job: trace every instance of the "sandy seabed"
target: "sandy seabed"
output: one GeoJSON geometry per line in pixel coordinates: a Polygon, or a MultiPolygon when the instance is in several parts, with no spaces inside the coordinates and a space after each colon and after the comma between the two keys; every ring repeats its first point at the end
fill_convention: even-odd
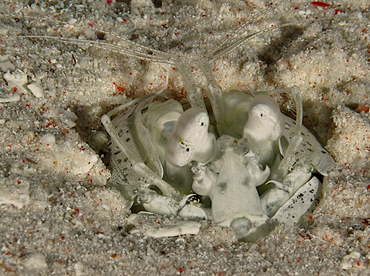
{"type": "MultiPolygon", "coordinates": [[[[314,211],[304,216],[301,222],[293,227],[279,226],[267,236],[254,243],[239,243],[231,230],[203,221],[199,234],[155,239],[139,234],[129,234],[132,228],[162,228],[177,222],[173,219],[157,216],[129,216],[127,202],[117,190],[105,186],[110,173],[100,158],[109,154],[106,149],[106,134],[100,122],[101,116],[129,98],[158,91],[165,85],[168,75],[168,90],[179,95],[185,92],[184,80],[175,68],[154,62],[142,61],[118,52],[53,39],[46,36],[103,41],[111,45],[121,42],[119,37],[127,38],[140,44],[164,51],[190,61],[212,50],[250,18],[265,8],[267,1],[194,1],[149,0],[111,1],[9,1],[0,2],[0,135],[0,274],[9,275],[237,275],[249,274],[282,275],[363,275],[370,274],[370,121],[369,117],[370,95],[369,61],[370,57],[370,0],[357,0],[316,2],[304,1],[285,1],[272,11],[252,20],[236,37],[262,30],[269,26],[289,26],[256,36],[228,55],[216,61],[213,66],[215,78],[224,91],[235,89],[257,91],[296,86],[302,90],[305,126],[311,130],[336,161],[336,169],[323,179],[322,199],[314,211]],[[45,36],[30,38],[26,35],[45,36]]],[[[199,87],[205,92],[205,79],[194,65],[192,73],[199,87]]],[[[288,110],[289,100],[280,98],[282,110],[288,110]]]]}

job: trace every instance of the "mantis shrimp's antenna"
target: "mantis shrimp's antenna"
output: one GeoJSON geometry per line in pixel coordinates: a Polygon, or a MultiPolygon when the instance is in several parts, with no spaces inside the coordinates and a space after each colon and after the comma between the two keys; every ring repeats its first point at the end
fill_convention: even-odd
{"type": "Polygon", "coordinates": [[[115,116],[117,114],[121,111],[129,108],[136,104],[140,103],[141,101],[150,97],[157,96],[161,95],[165,90],[168,86],[168,76],[166,76],[166,82],[163,88],[156,92],[149,95],[143,96],[130,101],[124,104],[120,105],[107,113],[106,115],[109,117],[115,116]]]}
{"type": "MultiPolygon", "coordinates": [[[[194,107],[199,107],[205,109],[205,106],[202,95],[199,88],[197,88],[189,72],[188,66],[183,62],[176,58],[174,58],[169,54],[158,50],[154,50],[148,47],[140,45],[134,42],[115,35],[112,35],[127,44],[127,46],[123,45],[109,44],[104,42],[82,39],[68,38],[49,36],[21,36],[26,38],[51,39],[67,43],[78,45],[88,45],[128,56],[138,58],[142,60],[151,61],[172,65],[176,67],[184,79],[185,84],[189,94],[187,96],[190,104],[194,107]]],[[[93,30],[98,31],[98,30],[93,28],[93,30]]]]}
{"type": "Polygon", "coordinates": [[[278,5],[291,0],[281,0],[274,3],[265,9],[251,17],[232,33],[218,46],[206,55],[206,57],[209,61],[211,63],[218,59],[220,57],[229,53],[246,41],[259,34],[278,28],[279,27],[271,27],[264,30],[247,36],[247,37],[237,41],[236,43],[232,43],[231,46],[227,47],[222,50],[223,47],[234,37],[240,32],[240,30],[244,29],[246,25],[250,24],[252,22],[257,18],[278,6],[278,5]]]}
{"type": "Polygon", "coordinates": [[[188,92],[187,97],[189,102],[192,107],[198,107],[204,109],[202,110],[206,110],[205,104],[203,98],[200,88],[195,85],[192,77],[190,74],[190,70],[188,70],[188,66],[184,63],[179,61],[176,64],[176,68],[177,68],[184,79],[185,84],[188,92]]]}
{"type": "MultiPolygon", "coordinates": [[[[153,61],[168,64],[174,65],[177,63],[170,58],[168,54],[160,52],[162,56],[156,56],[152,54],[138,51],[127,46],[110,44],[104,42],[88,40],[84,39],[79,39],[59,37],[49,36],[30,36],[26,35],[21,37],[28,38],[45,39],[49,39],[59,41],[70,44],[80,45],[87,46],[85,45],[92,46],[106,50],[109,50],[116,53],[126,55],[126,56],[138,58],[142,60],[153,61]]],[[[125,43],[126,42],[135,46],[137,44],[125,39],[125,43]]]]}
{"type": "Polygon", "coordinates": [[[235,42],[229,46],[223,49],[213,52],[212,55],[207,55],[207,59],[209,63],[212,63],[221,57],[226,55],[230,53],[236,49],[236,48],[255,37],[264,33],[271,32],[287,26],[291,26],[288,24],[283,24],[285,25],[273,26],[265,29],[255,33],[251,34],[246,37],[239,40],[235,42]]]}
{"type": "MultiPolygon", "coordinates": [[[[199,62],[199,67],[202,71],[207,81],[207,90],[209,99],[211,103],[212,108],[215,119],[218,123],[222,122],[224,117],[225,113],[222,96],[222,91],[215,78],[213,74],[212,75],[212,70],[209,62],[203,59],[199,62]]],[[[222,129],[218,128],[219,135],[221,135],[224,133],[220,133],[222,129]]]]}
{"type": "MultiPolygon", "coordinates": [[[[146,51],[147,53],[151,53],[151,56],[154,57],[156,56],[161,57],[165,59],[172,60],[172,59],[171,55],[165,52],[142,45],[133,41],[119,36],[111,32],[107,33],[108,32],[104,32],[105,34],[109,34],[108,35],[126,43],[127,43],[133,47],[135,47],[135,51],[144,53],[146,51]]],[[[102,31],[98,29],[93,27],[88,27],[98,33],[100,32],[101,33],[102,31]]],[[[121,45],[117,45],[115,46],[119,46],[121,45]]]]}

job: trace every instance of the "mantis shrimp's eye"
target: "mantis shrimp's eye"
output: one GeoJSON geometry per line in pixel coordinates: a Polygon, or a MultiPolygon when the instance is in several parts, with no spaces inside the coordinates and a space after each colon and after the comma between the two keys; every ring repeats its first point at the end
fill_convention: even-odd
{"type": "Polygon", "coordinates": [[[203,140],[208,134],[208,129],[209,121],[208,114],[202,108],[194,107],[187,110],[182,114],[178,120],[176,125],[175,130],[169,139],[166,148],[166,161],[173,165],[182,167],[188,164],[194,160],[194,153],[195,149],[199,148],[203,145],[203,140]]]}
{"type": "Polygon", "coordinates": [[[270,97],[263,95],[255,98],[251,104],[249,112],[249,117],[247,122],[244,128],[244,136],[251,140],[254,140],[254,142],[260,142],[277,140],[281,136],[284,129],[285,123],[284,119],[280,111],[278,104],[270,97]]]}

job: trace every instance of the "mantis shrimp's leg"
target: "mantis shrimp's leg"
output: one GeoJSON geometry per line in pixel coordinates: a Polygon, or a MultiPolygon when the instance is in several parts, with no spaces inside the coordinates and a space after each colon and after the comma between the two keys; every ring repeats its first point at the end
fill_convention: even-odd
{"type": "MultiPolygon", "coordinates": [[[[137,142],[140,143],[139,148],[139,152],[135,154],[121,139],[110,118],[119,112],[135,104],[136,100],[134,100],[111,111],[107,114],[102,116],[101,120],[112,140],[112,141],[118,148],[129,160],[132,165],[135,172],[148,179],[150,183],[158,187],[162,191],[163,195],[176,199],[180,199],[179,192],[174,189],[174,188],[164,181],[162,180],[163,174],[163,170],[159,160],[158,160],[152,156],[146,156],[151,152],[146,152],[155,147],[145,146],[145,142],[140,142],[142,138],[147,138],[145,137],[139,137],[137,142]],[[144,157],[140,158],[142,151],[145,151],[144,157]],[[145,158],[146,162],[143,162],[145,158]]],[[[138,109],[128,113],[135,116],[133,116],[136,123],[136,128],[132,130],[136,136],[141,136],[136,132],[140,131],[140,126],[142,126],[141,117],[138,117],[138,114],[141,114],[141,110],[138,105],[139,111],[138,109]],[[141,122],[137,122],[138,119],[141,122]]],[[[139,105],[145,105],[153,100],[153,98],[163,92],[164,89],[154,94],[141,97],[139,101],[141,102],[139,105]]]]}
{"type": "Polygon", "coordinates": [[[102,123],[110,136],[112,140],[122,152],[130,161],[135,171],[139,174],[147,178],[151,183],[159,188],[165,196],[178,200],[180,197],[179,192],[177,191],[170,185],[163,180],[154,172],[143,162],[134,154],[132,152],[119,138],[118,134],[115,129],[111,121],[109,116],[103,115],[101,119],[102,123]]]}
{"type": "Polygon", "coordinates": [[[301,131],[302,131],[303,109],[302,102],[302,98],[300,90],[296,85],[291,88],[283,89],[278,89],[276,92],[280,93],[285,92],[290,92],[292,95],[296,105],[296,123],[293,136],[286,151],[283,153],[283,157],[275,174],[282,180],[288,173],[290,167],[291,168],[296,161],[296,157],[295,153],[297,152],[298,148],[301,144],[303,139],[301,131]]]}

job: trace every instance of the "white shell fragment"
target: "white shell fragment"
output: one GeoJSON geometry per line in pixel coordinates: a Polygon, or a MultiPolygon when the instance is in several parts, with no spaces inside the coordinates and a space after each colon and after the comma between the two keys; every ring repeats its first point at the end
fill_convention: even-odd
{"type": "Polygon", "coordinates": [[[146,230],[140,229],[134,229],[130,232],[133,234],[143,234],[146,236],[156,238],[170,237],[189,234],[194,235],[198,234],[201,226],[201,223],[194,221],[179,221],[176,226],[172,226],[159,229],[149,228],[144,229],[146,230]]]}
{"type": "Polygon", "coordinates": [[[68,127],[72,128],[76,126],[76,121],[78,120],[78,116],[73,112],[69,110],[63,109],[61,110],[61,114],[63,114],[65,119],[64,121],[68,126],[68,127]]]}
{"type": "Polygon", "coordinates": [[[4,97],[0,97],[0,103],[11,102],[16,102],[20,100],[20,96],[19,94],[15,94],[13,95],[4,97]]]}
{"type": "Polygon", "coordinates": [[[33,94],[36,98],[40,98],[44,97],[44,94],[43,89],[40,83],[36,82],[34,83],[30,83],[32,84],[27,85],[27,87],[33,94]]]}
{"type": "Polygon", "coordinates": [[[30,182],[25,179],[19,179],[21,178],[13,179],[11,180],[2,178],[0,181],[2,189],[0,189],[0,205],[4,204],[7,205],[12,205],[20,209],[22,208],[29,203],[30,199],[29,196],[29,190],[30,182]]]}
{"type": "Polygon", "coordinates": [[[28,81],[27,76],[24,72],[20,70],[17,70],[12,73],[9,72],[9,71],[3,75],[4,79],[8,82],[8,86],[13,87],[17,87],[18,91],[18,93],[22,94],[23,93],[27,93],[27,89],[25,87],[28,81]]]}

